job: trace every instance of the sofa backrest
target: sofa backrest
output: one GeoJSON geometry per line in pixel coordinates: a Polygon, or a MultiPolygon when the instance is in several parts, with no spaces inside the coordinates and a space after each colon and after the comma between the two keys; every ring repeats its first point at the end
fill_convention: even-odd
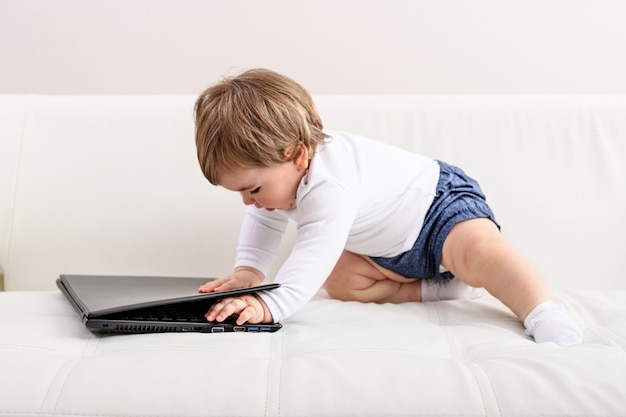
{"type": "MultiPolygon", "coordinates": [[[[60,273],[210,276],[226,275],[231,269],[244,206],[238,195],[210,185],[202,176],[194,153],[193,96],[28,96],[0,95],[0,260],[7,290],[50,290],[60,273]]],[[[327,129],[355,131],[460,166],[481,183],[505,234],[516,248],[542,269],[552,288],[626,288],[620,275],[626,268],[626,219],[626,96],[339,96],[321,95],[314,97],[327,129]]],[[[292,227],[280,253],[281,259],[287,256],[293,233],[292,227]]]]}

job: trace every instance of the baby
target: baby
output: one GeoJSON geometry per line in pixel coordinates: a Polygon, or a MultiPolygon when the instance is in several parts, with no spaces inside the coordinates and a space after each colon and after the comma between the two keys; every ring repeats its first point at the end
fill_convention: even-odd
{"type": "Polygon", "coordinates": [[[309,93],[293,80],[270,70],[254,69],[224,80],[202,92],[195,105],[197,154],[203,173],[211,183],[239,193],[247,209],[241,232],[233,274],[202,285],[200,293],[255,286],[263,282],[290,218],[298,225],[293,251],[274,278],[282,287],[266,293],[225,298],[214,305],[205,315],[208,321],[222,321],[237,314],[237,322],[264,323],[282,320],[304,306],[323,285],[332,298],[366,302],[391,303],[477,297],[477,288],[483,288],[501,301],[517,315],[535,341],[570,345],[582,342],[582,332],[560,304],[555,303],[542,276],[530,263],[511,248],[500,232],[494,216],[477,182],[457,167],[354,134],[325,130],[309,93]]]}

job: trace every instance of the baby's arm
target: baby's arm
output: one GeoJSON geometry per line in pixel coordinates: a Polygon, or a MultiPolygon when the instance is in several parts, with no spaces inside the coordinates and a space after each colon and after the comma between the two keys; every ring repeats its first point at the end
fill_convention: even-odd
{"type": "MultiPolygon", "coordinates": [[[[247,211],[243,224],[237,251],[236,266],[232,274],[209,282],[199,288],[199,292],[203,293],[223,291],[233,289],[246,288],[262,284],[265,278],[265,272],[273,261],[275,253],[287,224],[287,218],[279,214],[255,210],[252,205],[247,211]]],[[[224,298],[212,306],[205,316],[210,321],[224,321],[229,315],[238,314],[237,323],[242,324],[246,322],[253,323],[273,323],[273,316],[265,302],[259,297],[252,295],[242,295],[244,296],[224,298]]]]}
{"type": "Polygon", "coordinates": [[[223,291],[233,289],[246,288],[259,285],[264,281],[264,274],[253,267],[241,267],[237,267],[233,273],[225,277],[216,280],[210,281],[200,287],[198,291],[201,293],[205,293],[223,291]]]}

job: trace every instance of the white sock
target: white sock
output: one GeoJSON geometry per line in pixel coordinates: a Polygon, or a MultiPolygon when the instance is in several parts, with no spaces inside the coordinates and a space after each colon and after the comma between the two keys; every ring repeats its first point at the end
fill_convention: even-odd
{"type": "Polygon", "coordinates": [[[422,291],[422,302],[445,300],[460,299],[475,299],[481,297],[484,291],[482,288],[475,288],[467,285],[457,278],[448,279],[429,278],[431,279],[422,279],[421,289],[422,291]]]}
{"type": "Polygon", "coordinates": [[[532,336],[537,343],[552,342],[564,346],[572,345],[581,343],[583,338],[583,332],[566,311],[564,305],[551,301],[547,301],[538,305],[532,310],[524,321],[525,331],[527,335],[532,336]]]}

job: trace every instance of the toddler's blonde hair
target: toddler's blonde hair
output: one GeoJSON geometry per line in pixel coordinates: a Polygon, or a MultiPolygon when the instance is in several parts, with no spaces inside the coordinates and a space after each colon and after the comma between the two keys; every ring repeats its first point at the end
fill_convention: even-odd
{"type": "Polygon", "coordinates": [[[271,167],[297,158],[301,145],[307,148],[309,158],[313,158],[317,145],[327,137],[323,132],[323,126],[310,94],[299,84],[287,77],[267,69],[252,69],[237,76],[226,78],[205,90],[195,102],[195,134],[198,160],[205,176],[212,184],[217,185],[219,174],[224,171],[258,167],[271,167]]]}

